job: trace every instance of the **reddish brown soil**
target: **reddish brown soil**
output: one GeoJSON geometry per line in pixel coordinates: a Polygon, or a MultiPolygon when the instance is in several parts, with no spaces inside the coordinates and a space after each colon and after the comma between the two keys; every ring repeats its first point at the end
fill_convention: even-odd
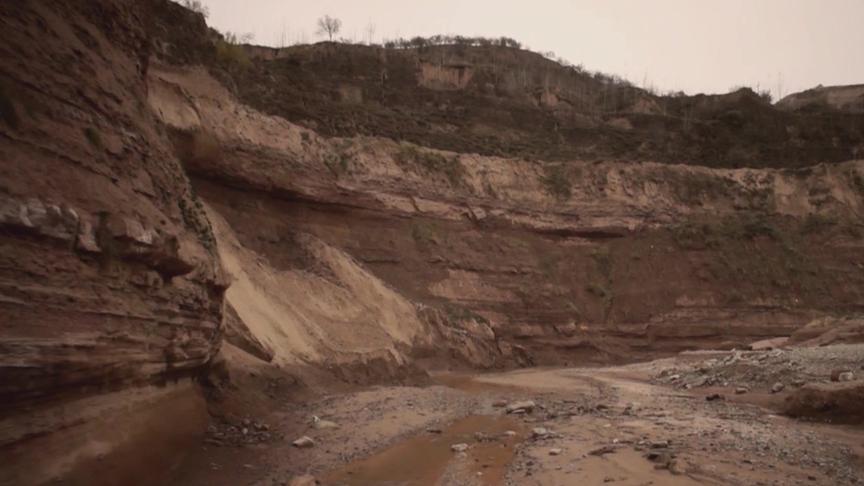
{"type": "MultiPolygon", "coordinates": [[[[73,2],[25,0],[0,4],[0,270],[0,454],[9,460],[0,470],[0,484],[219,484],[282,483],[304,473],[363,483],[389,479],[450,484],[569,484],[576,478],[669,484],[770,482],[779,474],[795,483],[847,484],[860,474],[857,428],[835,435],[772,415],[762,408],[732,400],[708,403],[697,394],[645,383],[638,368],[538,368],[494,375],[441,378],[449,386],[431,385],[426,369],[485,369],[537,365],[607,365],[673,354],[684,349],[743,347],[757,339],[787,336],[818,316],[861,312],[864,293],[861,214],[864,209],[864,165],[851,159],[862,142],[862,116],[831,111],[781,112],[746,90],[722,96],[659,98],[629,87],[607,85],[526,52],[499,48],[394,50],[327,44],[294,48],[254,62],[227,63],[202,18],[166,0],[73,2]],[[506,418],[492,402],[530,398],[539,402],[534,414],[506,418]],[[470,65],[473,74],[447,85],[453,72],[433,58],[445,54],[470,65]],[[302,434],[315,437],[316,447],[297,450],[290,443],[302,434]],[[467,455],[451,455],[448,441],[469,442],[467,455]],[[650,454],[650,441],[671,439],[663,454],[650,454]],[[476,436],[513,427],[517,438],[476,436]],[[554,430],[529,439],[526,430],[541,426],[554,430]],[[318,419],[332,420],[341,427],[321,430],[318,419]],[[720,170],[743,165],[778,169],[720,170]]],[[[796,413],[847,416],[861,398],[859,388],[815,392],[805,387],[791,402],[796,413]]],[[[853,341],[861,327],[829,328],[819,343],[853,341]]]]}

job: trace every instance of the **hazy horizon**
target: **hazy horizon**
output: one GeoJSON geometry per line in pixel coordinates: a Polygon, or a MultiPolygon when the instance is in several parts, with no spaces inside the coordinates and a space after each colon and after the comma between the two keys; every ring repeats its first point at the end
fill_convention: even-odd
{"type": "Polygon", "coordinates": [[[745,86],[769,90],[777,97],[821,85],[864,84],[864,56],[859,52],[864,43],[864,1],[856,0],[737,0],[711,3],[686,0],[605,0],[545,0],[504,4],[487,0],[476,0],[467,5],[455,0],[416,3],[387,0],[294,2],[275,0],[251,0],[241,3],[231,0],[201,0],[210,10],[209,24],[222,31],[254,34],[254,43],[273,46],[325,40],[316,33],[316,20],[326,13],[343,21],[339,36],[357,42],[380,42],[385,39],[442,34],[514,38],[536,52],[554,52],[557,56],[589,70],[618,75],[642,87],[652,87],[664,92],[682,90],[689,94],[727,92],[734,86],[745,86]]]}

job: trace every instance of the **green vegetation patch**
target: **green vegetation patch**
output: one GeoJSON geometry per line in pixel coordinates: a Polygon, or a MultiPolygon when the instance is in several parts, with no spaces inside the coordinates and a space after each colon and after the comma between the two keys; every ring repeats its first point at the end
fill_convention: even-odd
{"type": "Polygon", "coordinates": [[[337,176],[346,172],[349,166],[350,156],[344,153],[337,154],[329,154],[325,156],[324,163],[333,174],[337,176]]]}
{"type": "Polygon", "coordinates": [[[597,266],[598,271],[607,279],[611,278],[612,266],[611,254],[608,247],[602,246],[592,250],[590,255],[597,266]]]}
{"type": "Polygon", "coordinates": [[[596,282],[592,282],[587,284],[585,288],[587,292],[600,298],[605,299],[609,297],[611,293],[602,283],[596,282]]]}
{"type": "Polygon", "coordinates": [[[217,62],[227,69],[232,70],[242,70],[250,67],[253,63],[237,39],[229,33],[226,36],[226,40],[220,39],[215,42],[216,56],[217,62]]]}
{"type": "Polygon", "coordinates": [[[803,234],[813,234],[822,233],[825,231],[830,229],[838,224],[838,221],[836,217],[813,213],[808,215],[801,224],[800,231],[803,234]]]}
{"type": "Polygon", "coordinates": [[[566,166],[560,164],[558,165],[548,165],[544,166],[541,180],[548,194],[560,201],[568,200],[572,194],[572,186],[566,166]]]}
{"type": "Polygon", "coordinates": [[[465,170],[458,155],[448,157],[439,153],[425,150],[421,150],[416,146],[409,144],[401,144],[394,157],[395,162],[401,167],[410,170],[420,169],[421,173],[434,174],[443,174],[452,186],[456,187],[464,184],[465,170]]]}
{"type": "MultiPolygon", "coordinates": [[[[682,250],[704,250],[710,252],[704,263],[706,270],[717,281],[752,287],[751,291],[760,294],[771,288],[783,289],[810,296],[827,295],[828,289],[825,283],[831,281],[824,270],[808,253],[808,237],[828,231],[841,223],[837,219],[819,215],[812,215],[802,220],[782,219],[778,216],[770,217],[762,212],[727,216],[719,221],[689,222],[683,223],[671,229],[672,238],[682,250]]],[[[727,297],[730,304],[738,302],[737,292],[750,292],[738,288],[729,290],[727,297]]]]}
{"type": "Polygon", "coordinates": [[[424,221],[416,221],[412,224],[411,233],[412,237],[418,244],[429,244],[433,245],[438,244],[439,238],[439,229],[432,223],[424,221]]]}
{"type": "Polygon", "coordinates": [[[784,239],[783,233],[766,213],[746,213],[724,217],[719,221],[701,222],[687,221],[671,228],[673,239],[680,248],[694,250],[719,247],[728,240],[741,241],[753,240],[760,237],[764,237],[779,241],[784,239]]]}
{"type": "Polygon", "coordinates": [[[467,308],[450,304],[446,304],[443,309],[448,319],[453,322],[460,322],[472,320],[488,325],[489,323],[488,319],[467,308]]]}
{"type": "Polygon", "coordinates": [[[96,148],[100,148],[103,146],[102,141],[101,135],[98,130],[92,127],[87,127],[83,129],[84,136],[92,146],[96,148]]]}
{"type": "Polygon", "coordinates": [[[200,241],[209,251],[215,251],[216,242],[213,230],[207,217],[203,204],[200,199],[195,194],[190,184],[187,194],[179,200],[178,204],[185,226],[195,232],[198,236],[200,241]]]}

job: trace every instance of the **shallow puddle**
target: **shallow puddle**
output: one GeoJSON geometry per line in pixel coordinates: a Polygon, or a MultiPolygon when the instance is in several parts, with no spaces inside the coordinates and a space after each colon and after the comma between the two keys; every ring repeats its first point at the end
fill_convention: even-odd
{"type": "Polygon", "coordinates": [[[419,486],[434,485],[444,473],[451,461],[463,461],[472,473],[483,472],[476,478],[485,485],[496,485],[503,484],[507,469],[514,456],[514,446],[524,438],[524,427],[519,421],[507,416],[470,416],[459,420],[448,426],[439,433],[424,432],[419,435],[396,444],[368,458],[353,462],[323,477],[323,485],[363,486],[374,485],[415,485],[419,486]],[[465,443],[470,445],[465,457],[451,450],[451,444],[465,443]],[[477,440],[478,432],[495,440],[477,440]],[[516,432],[515,436],[504,435],[507,430],[516,432]]]}

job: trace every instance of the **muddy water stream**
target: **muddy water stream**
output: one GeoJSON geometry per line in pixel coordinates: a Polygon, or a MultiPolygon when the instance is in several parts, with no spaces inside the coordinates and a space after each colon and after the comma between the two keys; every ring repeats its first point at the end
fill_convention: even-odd
{"type": "Polygon", "coordinates": [[[323,478],[323,484],[356,486],[377,485],[415,485],[419,486],[434,485],[442,477],[451,461],[458,460],[464,461],[482,484],[491,485],[503,484],[507,469],[515,454],[514,446],[525,438],[524,425],[508,416],[492,416],[474,415],[458,420],[437,433],[427,432],[396,444],[368,458],[351,463],[323,478]],[[452,444],[468,443],[467,457],[461,457],[450,449],[452,444]],[[517,435],[507,436],[506,431],[514,431],[517,435]],[[481,436],[492,440],[477,440],[481,436]]]}

